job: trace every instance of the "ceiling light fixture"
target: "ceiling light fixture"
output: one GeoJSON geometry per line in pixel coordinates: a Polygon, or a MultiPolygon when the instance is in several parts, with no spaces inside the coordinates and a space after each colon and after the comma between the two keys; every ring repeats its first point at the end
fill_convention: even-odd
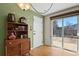
{"type": "MultiPolygon", "coordinates": [[[[34,7],[31,3],[19,3],[18,5],[23,11],[33,8],[34,11],[40,14],[44,14],[48,12],[52,7],[53,3],[50,3],[52,4],[48,7],[50,8],[48,8],[42,12],[41,12],[34,7]]],[[[40,8],[40,7],[39,6],[39,8],[40,8]]]]}
{"type": "Polygon", "coordinates": [[[31,4],[29,3],[18,3],[17,5],[24,11],[30,9],[31,9],[31,4]]]}

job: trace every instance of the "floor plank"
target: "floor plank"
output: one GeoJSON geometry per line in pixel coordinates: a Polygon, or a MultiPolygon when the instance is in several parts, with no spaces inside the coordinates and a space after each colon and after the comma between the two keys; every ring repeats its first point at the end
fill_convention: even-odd
{"type": "Polygon", "coordinates": [[[68,51],[61,48],[52,47],[44,46],[40,46],[36,48],[35,48],[30,51],[30,54],[33,56],[77,56],[78,54],[77,53],[68,51]]]}

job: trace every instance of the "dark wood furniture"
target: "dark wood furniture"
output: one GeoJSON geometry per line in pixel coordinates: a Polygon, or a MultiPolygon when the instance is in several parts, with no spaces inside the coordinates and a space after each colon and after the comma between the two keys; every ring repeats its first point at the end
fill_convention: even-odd
{"type": "Polygon", "coordinates": [[[5,55],[8,56],[20,56],[29,55],[30,47],[30,39],[28,39],[28,24],[16,22],[11,22],[7,21],[6,24],[6,34],[5,47],[5,55]],[[11,33],[15,33],[14,34],[16,38],[9,38],[11,35],[11,33]]]}
{"type": "Polygon", "coordinates": [[[13,31],[14,35],[15,34],[17,39],[22,37],[20,36],[22,35],[26,35],[26,38],[28,38],[28,24],[21,23],[11,22],[7,22],[7,27],[6,25],[7,29],[7,34],[6,35],[8,40],[9,38],[9,37],[13,31]]]}
{"type": "Polygon", "coordinates": [[[26,56],[31,54],[29,54],[30,48],[30,41],[27,39],[17,39],[13,40],[6,40],[6,45],[5,46],[6,52],[6,56],[26,56]]]}

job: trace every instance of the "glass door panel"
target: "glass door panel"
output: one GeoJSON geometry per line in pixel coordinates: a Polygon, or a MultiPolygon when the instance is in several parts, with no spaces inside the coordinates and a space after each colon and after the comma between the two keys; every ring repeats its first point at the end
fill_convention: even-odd
{"type": "Polygon", "coordinates": [[[53,46],[60,47],[62,47],[62,19],[57,19],[53,21],[53,39],[52,37],[53,42],[53,46]]]}
{"type": "Polygon", "coordinates": [[[64,32],[63,43],[63,48],[73,51],[77,51],[77,16],[73,16],[64,18],[63,19],[64,32]]]}

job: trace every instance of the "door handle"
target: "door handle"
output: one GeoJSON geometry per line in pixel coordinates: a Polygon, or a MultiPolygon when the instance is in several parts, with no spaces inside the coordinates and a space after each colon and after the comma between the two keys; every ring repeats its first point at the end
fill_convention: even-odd
{"type": "Polygon", "coordinates": [[[36,33],[33,33],[34,36],[36,33]]]}

